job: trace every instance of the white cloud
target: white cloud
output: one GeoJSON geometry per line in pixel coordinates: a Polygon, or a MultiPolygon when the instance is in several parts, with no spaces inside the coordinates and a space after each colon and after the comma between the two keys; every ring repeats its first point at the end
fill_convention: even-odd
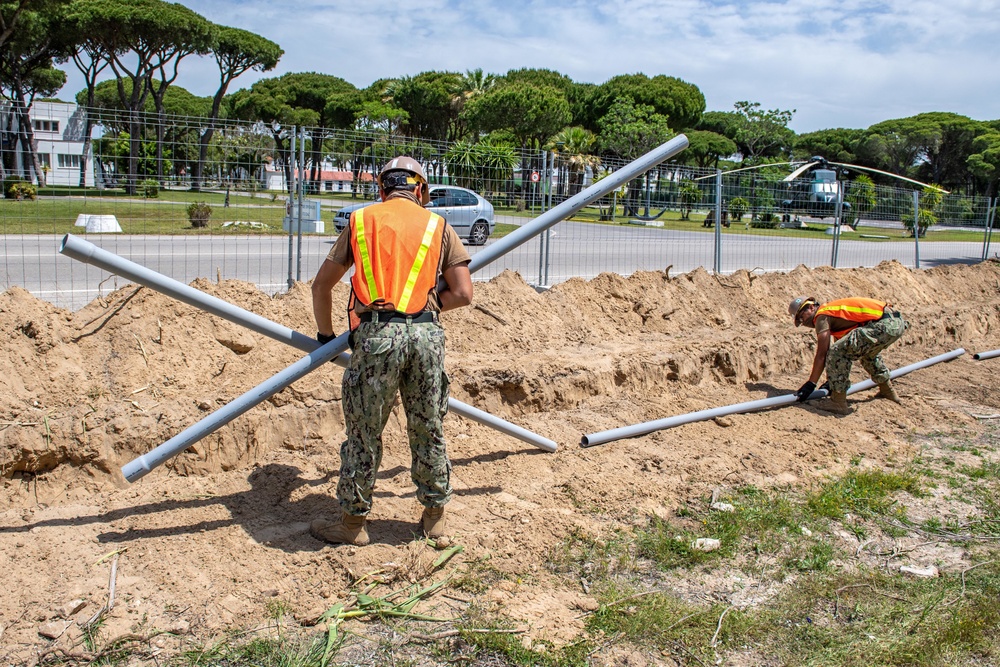
{"type": "MultiPolygon", "coordinates": [[[[363,88],[377,79],[435,70],[467,71],[478,67],[495,74],[522,67],[549,68],[578,81],[600,83],[615,75],[638,72],[676,76],[701,88],[710,110],[730,110],[737,100],[758,101],[767,109],[796,109],[791,126],[799,133],[835,127],[863,128],[880,121],[930,111],[951,111],[984,120],[1000,117],[994,95],[1000,76],[993,65],[1000,55],[1000,15],[990,0],[844,0],[607,0],[599,4],[577,0],[468,0],[431,0],[415,6],[381,0],[365,3],[341,0],[292,1],[279,4],[258,0],[180,0],[214,22],[251,30],[279,43],[286,52],[274,73],[248,73],[235,82],[232,89],[249,86],[258,78],[303,70],[330,73],[363,88]]],[[[191,58],[183,63],[179,84],[202,96],[214,93],[218,75],[211,60],[191,58]]],[[[70,81],[61,97],[69,98],[84,86],[81,77],[70,70],[70,81]]]]}

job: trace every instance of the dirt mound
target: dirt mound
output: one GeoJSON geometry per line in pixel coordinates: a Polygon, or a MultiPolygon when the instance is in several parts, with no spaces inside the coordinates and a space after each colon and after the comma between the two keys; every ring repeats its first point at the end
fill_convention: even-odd
{"type": "MultiPolygon", "coordinates": [[[[908,450],[913,432],[976,423],[971,414],[997,412],[996,366],[966,357],[908,375],[897,382],[904,407],[860,395],[856,414],[839,420],[806,406],[716,419],[582,450],[581,435],[698,410],[788,393],[802,384],[812,358],[813,332],[792,327],[785,308],[793,296],[811,295],[823,300],[854,294],[889,299],[915,326],[884,355],[893,368],[964,346],[970,353],[1000,348],[1000,267],[995,263],[911,271],[895,262],[870,270],[797,269],[787,274],[714,276],[702,270],[678,276],[656,271],[569,281],[540,294],[512,272],[476,286],[476,306],[444,314],[453,397],[556,441],[561,447],[554,455],[455,415],[445,420],[457,494],[448,510],[467,565],[486,562],[503,579],[481,598],[531,626],[532,636],[564,642],[574,635],[591,600],[576,591],[559,589],[543,566],[555,547],[574,530],[598,534],[669,511],[685,499],[720,486],[802,484],[861,456],[876,464],[908,450]]],[[[142,287],[128,286],[74,313],[57,309],[16,288],[0,294],[0,322],[5,352],[0,358],[0,467],[4,508],[0,515],[0,554],[8,575],[0,610],[0,641],[15,660],[43,642],[38,627],[61,621],[59,608],[75,598],[86,602],[77,615],[89,618],[107,596],[107,562],[94,566],[102,555],[121,550],[117,587],[123,601],[108,618],[108,633],[155,628],[208,633],[235,623],[248,627],[263,620],[268,600],[285,600],[303,619],[332,603],[354,579],[373,571],[404,573],[428,558],[427,547],[412,541],[419,512],[410,480],[404,417],[397,406],[385,434],[386,449],[371,524],[372,546],[330,548],[309,537],[306,525],[316,516],[336,516],[335,487],[343,429],[339,366],[314,372],[208,437],[135,484],[125,483],[119,469],[304,356],[301,352],[142,287]]],[[[272,299],[246,283],[198,281],[192,286],[308,335],[315,330],[307,284],[272,299]]]]}

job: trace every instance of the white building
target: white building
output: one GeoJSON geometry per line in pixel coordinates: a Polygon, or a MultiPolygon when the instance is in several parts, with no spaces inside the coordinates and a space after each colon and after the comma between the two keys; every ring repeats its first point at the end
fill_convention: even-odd
{"type": "MultiPolygon", "coordinates": [[[[79,186],[81,160],[86,159],[86,186],[93,186],[95,181],[92,161],[93,151],[86,157],[82,156],[85,125],[85,111],[74,104],[58,102],[35,102],[29,112],[38,158],[46,177],[46,185],[79,186]]],[[[8,104],[0,105],[0,129],[4,136],[3,146],[5,168],[12,163],[14,175],[25,175],[31,173],[29,156],[23,154],[16,139],[17,121],[11,111],[8,104]]]]}
{"type": "MultiPolygon", "coordinates": [[[[317,175],[317,181],[311,181],[313,173],[309,168],[302,173],[309,183],[315,183],[320,192],[350,192],[353,180],[353,172],[329,169],[321,169],[317,175]]],[[[262,177],[264,190],[286,190],[285,171],[267,166],[264,171],[262,177]]],[[[374,180],[371,173],[365,171],[360,173],[361,183],[370,188],[374,180]]],[[[297,169],[295,175],[296,180],[301,177],[297,169]]]]}

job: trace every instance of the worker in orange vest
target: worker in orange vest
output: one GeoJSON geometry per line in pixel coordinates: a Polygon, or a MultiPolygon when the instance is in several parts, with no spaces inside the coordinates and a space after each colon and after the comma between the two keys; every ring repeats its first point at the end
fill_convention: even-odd
{"type": "Polygon", "coordinates": [[[402,155],[389,161],[377,177],[382,202],[355,210],[312,283],[313,310],[318,329],[317,340],[325,344],[335,338],[332,317],[332,289],[354,265],[348,309],[352,355],[342,381],[342,400],[347,440],[341,445],[341,462],[337,493],[342,515],[337,520],[315,519],[309,528],[313,536],[330,543],[369,544],[366,519],[372,508],[372,496],[382,456],[382,433],[389,418],[398,390],[405,413],[411,454],[411,475],[422,510],[420,522],[422,532],[440,548],[449,544],[443,508],[451,498],[450,469],[442,423],[449,400],[449,379],[444,369],[445,335],[437,314],[472,303],[473,289],[469,268],[470,257],[457,233],[443,218],[423,208],[429,201],[429,184],[420,163],[402,155]]]}
{"type": "Polygon", "coordinates": [[[879,388],[878,396],[901,403],[890,381],[891,374],[879,355],[886,348],[900,338],[910,326],[900,313],[885,302],[861,297],[851,297],[822,304],[814,297],[798,297],[789,304],[789,312],[797,326],[804,325],[816,330],[817,345],[809,379],[795,394],[800,402],[808,400],[815,390],[817,383],[825,368],[830,401],[823,409],[843,416],[851,413],[845,394],[850,386],[850,370],[854,361],[859,361],[879,388]]]}

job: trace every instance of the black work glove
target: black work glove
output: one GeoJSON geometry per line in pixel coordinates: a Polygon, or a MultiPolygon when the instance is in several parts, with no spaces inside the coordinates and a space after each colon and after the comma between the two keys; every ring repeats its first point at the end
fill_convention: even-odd
{"type": "Polygon", "coordinates": [[[795,394],[798,402],[803,402],[807,400],[816,389],[816,384],[808,380],[795,394]]]}
{"type": "Polygon", "coordinates": [[[335,339],[337,336],[335,333],[331,335],[327,335],[317,332],[316,336],[316,340],[322,345],[324,345],[335,339]]]}
{"type": "Polygon", "coordinates": [[[827,381],[820,385],[818,389],[827,391],[828,394],[831,393],[830,385],[829,381],[827,381]]]}

